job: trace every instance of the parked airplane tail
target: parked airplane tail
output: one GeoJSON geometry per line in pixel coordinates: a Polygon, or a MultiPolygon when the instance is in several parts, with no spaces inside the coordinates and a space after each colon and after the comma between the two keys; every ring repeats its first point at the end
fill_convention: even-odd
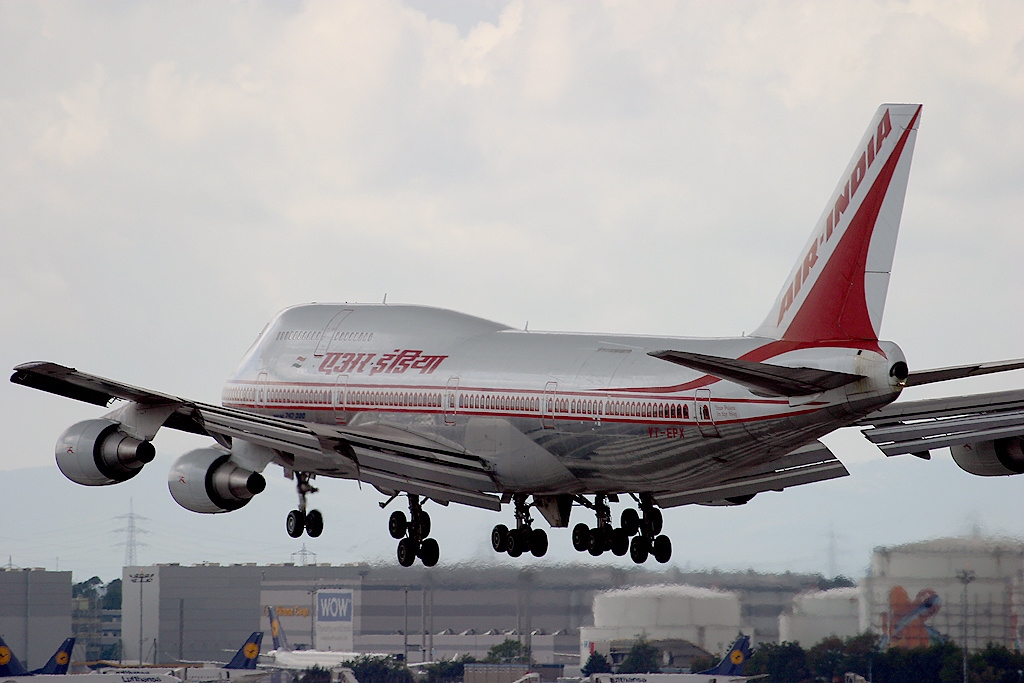
{"type": "Polygon", "coordinates": [[[272,640],[274,650],[285,651],[290,650],[285,633],[281,627],[279,619],[274,606],[268,606],[267,609],[270,622],[270,629],[272,640]]]}
{"type": "Polygon", "coordinates": [[[32,675],[42,674],[43,675],[65,675],[68,671],[71,659],[72,652],[75,642],[75,638],[67,638],[42,668],[31,671],[32,675]]]}
{"type": "Polygon", "coordinates": [[[28,671],[17,658],[1,637],[0,639],[0,677],[4,677],[25,676],[30,675],[28,671]]]}
{"type": "Polygon", "coordinates": [[[255,669],[263,635],[263,632],[253,632],[244,644],[237,652],[229,663],[224,666],[225,669],[244,670],[251,669],[255,669]]]}
{"type": "Polygon", "coordinates": [[[883,104],[878,108],[841,179],[768,316],[753,335],[795,342],[819,342],[878,339],[921,109],[920,104],[883,104]]]}
{"type": "Polygon", "coordinates": [[[730,650],[718,665],[709,670],[697,672],[701,674],[729,676],[741,676],[743,671],[744,664],[750,655],[750,636],[740,635],[734,643],[730,650]]]}

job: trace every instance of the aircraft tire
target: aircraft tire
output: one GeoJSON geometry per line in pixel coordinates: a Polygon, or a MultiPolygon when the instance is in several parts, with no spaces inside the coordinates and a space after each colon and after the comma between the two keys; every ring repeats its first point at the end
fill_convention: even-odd
{"type": "Polygon", "coordinates": [[[286,527],[288,535],[293,538],[299,538],[303,533],[305,529],[305,515],[299,510],[293,510],[288,513],[286,520],[286,527]]]}
{"type": "Polygon", "coordinates": [[[417,556],[417,543],[410,538],[403,538],[399,543],[397,549],[397,557],[400,565],[404,567],[412,566],[417,556]]]}
{"type": "Polygon", "coordinates": [[[643,564],[648,558],[650,550],[650,542],[645,535],[634,536],[630,544],[630,558],[637,564],[643,564]]]}
{"type": "Polygon", "coordinates": [[[413,522],[415,525],[420,539],[424,539],[429,536],[431,529],[431,521],[428,513],[424,512],[420,512],[414,519],[413,522]]]}
{"type": "Polygon", "coordinates": [[[589,550],[591,530],[585,523],[579,523],[573,528],[572,535],[572,543],[575,550],[581,552],[589,550]]]}
{"type": "Polygon", "coordinates": [[[408,527],[408,523],[404,512],[397,510],[390,515],[388,525],[388,529],[391,536],[397,540],[402,539],[406,534],[408,527]]]}
{"type": "Polygon", "coordinates": [[[543,529],[536,529],[528,532],[530,535],[530,551],[534,556],[539,558],[544,556],[548,549],[548,537],[546,533],[543,529]]]}
{"type": "Polygon", "coordinates": [[[324,527],[324,522],[322,514],[319,510],[314,509],[307,513],[304,524],[307,535],[312,538],[318,537],[322,534],[324,527]]]}
{"type": "Polygon", "coordinates": [[[419,551],[419,556],[424,566],[428,567],[432,567],[436,565],[439,559],[439,547],[437,541],[432,538],[427,538],[421,543],[419,551]]]}
{"type": "Polygon", "coordinates": [[[641,522],[638,512],[632,508],[627,508],[621,513],[620,522],[621,526],[629,537],[636,535],[639,531],[641,522]]]}
{"type": "Polygon", "coordinates": [[[671,558],[672,552],[671,541],[669,537],[665,535],[660,535],[654,539],[652,546],[652,553],[654,557],[658,562],[663,564],[668,562],[671,558]]]}
{"type": "Polygon", "coordinates": [[[526,543],[518,529],[514,529],[509,531],[507,538],[507,554],[512,557],[520,557],[526,549],[526,543]]]}
{"type": "Polygon", "coordinates": [[[498,524],[492,529],[491,536],[491,543],[494,551],[500,553],[505,552],[508,548],[508,541],[509,529],[504,524],[498,524]]]}
{"type": "Polygon", "coordinates": [[[591,530],[588,550],[590,554],[595,557],[600,556],[605,551],[606,547],[605,539],[601,529],[599,528],[591,530]]]}
{"type": "Polygon", "coordinates": [[[625,556],[629,550],[630,544],[630,535],[624,527],[613,529],[611,539],[611,551],[617,556],[625,556]]]}

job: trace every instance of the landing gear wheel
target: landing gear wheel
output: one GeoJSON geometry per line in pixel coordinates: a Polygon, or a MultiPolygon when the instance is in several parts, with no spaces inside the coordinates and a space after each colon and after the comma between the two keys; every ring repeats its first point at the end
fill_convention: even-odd
{"type": "Polygon", "coordinates": [[[429,516],[426,512],[422,512],[416,516],[413,521],[417,529],[419,538],[424,539],[429,536],[431,528],[431,521],[429,516]]]}
{"type": "Polygon", "coordinates": [[[672,552],[671,541],[669,537],[665,535],[660,535],[654,539],[652,546],[652,553],[655,559],[660,563],[664,564],[670,560],[672,552]]]}
{"type": "Polygon", "coordinates": [[[638,512],[634,509],[628,508],[622,511],[620,519],[621,528],[623,528],[628,536],[633,536],[637,534],[640,528],[641,521],[638,512]]]}
{"type": "Polygon", "coordinates": [[[663,526],[663,515],[659,508],[650,507],[645,514],[650,537],[654,537],[661,533],[663,526]]]}
{"type": "Polygon", "coordinates": [[[504,524],[498,524],[492,529],[491,536],[491,543],[494,551],[500,553],[505,552],[508,548],[508,543],[509,529],[504,524]]]}
{"type": "Polygon", "coordinates": [[[299,510],[293,510],[288,513],[286,520],[286,526],[288,535],[293,538],[299,538],[303,533],[305,529],[305,514],[299,510]]]}
{"type": "Polygon", "coordinates": [[[650,551],[650,545],[646,536],[634,536],[630,544],[630,558],[637,564],[643,564],[648,558],[650,551]]]}
{"type": "Polygon", "coordinates": [[[611,551],[617,556],[623,556],[629,551],[630,539],[628,532],[624,527],[613,529],[611,539],[611,551]]]}
{"type": "Polygon", "coordinates": [[[534,556],[539,558],[544,556],[548,549],[548,538],[546,532],[542,529],[535,529],[528,532],[530,535],[530,551],[534,556]]]}
{"type": "Polygon", "coordinates": [[[507,536],[507,552],[510,557],[518,557],[524,553],[527,549],[526,539],[524,539],[522,534],[516,529],[510,530],[507,536]]]}
{"type": "Polygon", "coordinates": [[[397,557],[400,565],[404,567],[409,567],[414,563],[417,556],[417,543],[409,538],[404,538],[398,543],[397,553],[397,557]]]}
{"type": "Polygon", "coordinates": [[[601,528],[591,530],[588,550],[591,555],[596,557],[602,555],[606,548],[605,537],[601,528]]]}
{"type": "Polygon", "coordinates": [[[323,516],[319,510],[314,509],[308,512],[306,515],[304,524],[307,535],[313,538],[319,537],[323,533],[324,523],[323,516]]]}
{"type": "Polygon", "coordinates": [[[572,535],[572,543],[575,550],[582,552],[589,549],[591,532],[588,526],[583,523],[579,523],[573,528],[572,535]]]}
{"type": "Polygon", "coordinates": [[[389,518],[388,529],[391,536],[395,539],[402,539],[406,534],[408,527],[408,523],[405,514],[401,511],[394,511],[389,518]]]}
{"type": "Polygon", "coordinates": [[[421,543],[419,551],[419,556],[424,566],[428,567],[432,567],[437,564],[439,557],[439,547],[437,541],[431,538],[427,538],[421,543]]]}

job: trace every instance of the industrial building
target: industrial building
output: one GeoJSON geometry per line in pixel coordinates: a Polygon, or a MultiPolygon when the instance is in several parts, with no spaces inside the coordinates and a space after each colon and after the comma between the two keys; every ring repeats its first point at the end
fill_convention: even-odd
{"type": "Polygon", "coordinates": [[[848,638],[862,633],[863,629],[860,622],[861,600],[861,589],[857,587],[843,587],[824,591],[818,590],[810,591],[794,596],[791,609],[779,616],[779,642],[795,642],[809,648],[829,636],[848,638]]]}
{"type": "Polygon", "coordinates": [[[71,571],[51,572],[41,569],[20,569],[11,567],[0,569],[0,634],[24,665],[31,669],[41,667],[72,631],[71,608],[71,595],[72,575],[71,571]]]}
{"type": "Polygon", "coordinates": [[[1020,540],[972,535],[876,548],[872,555],[870,572],[861,584],[861,628],[881,634],[891,646],[920,646],[945,638],[976,652],[991,643],[1019,650],[1024,634],[1024,545],[1020,540]]]}

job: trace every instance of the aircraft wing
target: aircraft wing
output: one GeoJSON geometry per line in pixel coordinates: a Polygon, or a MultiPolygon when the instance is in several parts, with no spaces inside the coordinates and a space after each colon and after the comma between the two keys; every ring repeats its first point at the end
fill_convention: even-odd
{"type": "Polygon", "coordinates": [[[323,425],[261,415],[190,400],[137,387],[48,362],[35,362],[16,366],[11,382],[100,406],[108,406],[115,400],[133,401],[145,406],[163,406],[172,409],[163,426],[182,431],[209,436],[228,448],[232,439],[239,439],[274,450],[279,464],[290,467],[298,457],[318,463],[311,471],[328,476],[356,478],[388,493],[403,491],[425,496],[442,503],[453,502],[500,511],[500,498],[493,494],[497,486],[483,461],[457,447],[429,439],[409,431],[383,425],[352,427],[323,425]]]}
{"type": "Polygon", "coordinates": [[[1024,389],[991,393],[903,402],[897,402],[864,417],[857,423],[866,437],[888,456],[910,453],[926,459],[930,457],[930,450],[1024,435],[1024,389]]]}
{"type": "Polygon", "coordinates": [[[711,486],[685,491],[655,495],[658,505],[663,508],[695,503],[707,505],[744,503],[757,493],[771,490],[780,491],[788,487],[843,477],[849,474],[845,467],[824,444],[816,441],[793,451],[785,456],[746,471],[741,475],[711,486]]]}

